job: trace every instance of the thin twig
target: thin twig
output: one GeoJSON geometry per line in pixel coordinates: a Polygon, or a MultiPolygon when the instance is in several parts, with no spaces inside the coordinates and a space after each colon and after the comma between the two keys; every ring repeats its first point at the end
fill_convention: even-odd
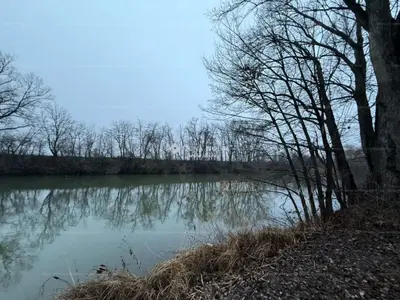
{"type": "Polygon", "coordinates": [[[73,285],[76,286],[76,284],[71,272],[70,268],[68,264],[68,261],[66,260],[67,267],[72,281],[73,285]]]}
{"type": "Polygon", "coordinates": [[[158,255],[151,250],[147,244],[147,242],[144,242],[144,243],[150,252],[156,256],[157,258],[161,259],[161,256],[158,255]]]}

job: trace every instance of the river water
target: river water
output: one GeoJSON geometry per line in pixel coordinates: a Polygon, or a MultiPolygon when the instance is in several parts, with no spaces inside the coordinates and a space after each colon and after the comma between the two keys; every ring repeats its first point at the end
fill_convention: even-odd
{"type": "Polygon", "coordinates": [[[69,283],[85,280],[101,263],[111,268],[126,268],[135,274],[143,275],[158,262],[172,257],[176,251],[206,241],[217,232],[252,226],[270,221],[282,215],[283,198],[276,188],[263,184],[257,184],[236,177],[206,176],[126,176],[72,177],[36,177],[0,178],[0,299],[24,300],[29,299],[51,299],[58,290],[63,288],[69,283]],[[51,277],[56,276],[63,280],[57,280],[51,277]]]}

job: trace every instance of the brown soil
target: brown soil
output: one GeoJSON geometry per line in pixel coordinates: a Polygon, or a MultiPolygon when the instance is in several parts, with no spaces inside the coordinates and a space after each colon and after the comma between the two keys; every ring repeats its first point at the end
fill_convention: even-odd
{"type": "Polygon", "coordinates": [[[318,232],[309,237],[306,241],[282,251],[281,255],[270,262],[261,266],[251,265],[245,271],[235,275],[225,275],[192,289],[191,299],[230,299],[234,300],[253,299],[400,299],[400,231],[396,229],[374,229],[368,230],[343,229],[332,232],[318,232]]]}

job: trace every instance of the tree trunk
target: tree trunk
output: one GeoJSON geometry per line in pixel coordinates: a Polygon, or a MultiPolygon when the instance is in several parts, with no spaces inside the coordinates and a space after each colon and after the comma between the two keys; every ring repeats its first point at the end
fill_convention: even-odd
{"type": "Polygon", "coordinates": [[[400,82],[399,57],[400,53],[395,48],[396,39],[395,36],[395,25],[393,24],[388,1],[367,1],[367,5],[369,36],[371,58],[378,84],[378,94],[376,106],[376,121],[378,144],[380,147],[377,152],[378,170],[384,171],[384,182],[389,185],[398,186],[400,182],[400,82]]]}
{"type": "Polygon", "coordinates": [[[376,171],[375,166],[376,164],[374,152],[376,148],[376,136],[375,129],[373,125],[373,119],[371,114],[371,110],[369,106],[368,100],[366,82],[367,84],[367,64],[365,54],[363,47],[364,42],[362,28],[361,24],[358,23],[356,28],[357,32],[357,45],[359,46],[354,49],[355,59],[355,63],[352,69],[355,77],[355,91],[354,98],[357,104],[359,127],[360,125],[360,135],[362,148],[366,158],[369,169],[369,174],[375,174],[376,171]]]}
{"type": "Polygon", "coordinates": [[[400,183],[400,33],[400,18],[392,19],[389,0],[366,0],[366,11],[354,0],[343,0],[346,4],[353,12],[357,16],[357,20],[369,34],[369,42],[371,59],[378,85],[378,95],[376,101],[376,111],[375,130],[377,139],[376,144],[375,159],[376,163],[375,168],[378,174],[377,183],[391,189],[393,192],[393,187],[397,188],[400,183]]]}
{"type": "Polygon", "coordinates": [[[316,76],[319,82],[318,91],[320,98],[321,106],[326,117],[326,124],[332,144],[332,151],[336,159],[339,174],[344,185],[348,196],[349,204],[355,204],[357,197],[356,199],[357,186],[353,175],[345,155],[344,148],[342,143],[341,138],[335,119],[331,104],[328,97],[326,93],[325,80],[324,82],[323,71],[320,63],[318,60],[314,60],[316,69],[316,76]]]}

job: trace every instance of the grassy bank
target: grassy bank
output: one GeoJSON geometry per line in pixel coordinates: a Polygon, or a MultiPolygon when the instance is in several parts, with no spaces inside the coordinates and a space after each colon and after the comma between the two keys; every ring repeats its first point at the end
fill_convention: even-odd
{"type": "Polygon", "coordinates": [[[388,227],[384,227],[382,222],[389,225],[387,216],[372,217],[355,211],[335,214],[334,218],[325,225],[301,226],[286,229],[272,228],[243,232],[228,236],[225,241],[214,245],[205,245],[181,253],[171,260],[157,264],[146,277],[140,277],[124,272],[110,272],[100,277],[69,288],[57,296],[58,300],[109,299],[107,300],[148,299],[212,299],[216,297],[222,299],[295,299],[300,287],[304,291],[302,299],[345,299],[356,293],[356,298],[363,294],[373,298],[382,294],[376,286],[382,286],[386,294],[400,295],[400,287],[391,283],[392,278],[384,279],[376,275],[371,282],[362,282],[363,276],[360,272],[373,272],[371,262],[379,260],[384,268],[389,267],[387,261],[391,262],[392,272],[400,271],[400,256],[393,251],[400,243],[399,227],[394,228],[393,223],[388,227]],[[352,282],[352,287],[346,287],[346,277],[350,272],[359,272],[354,275],[363,287],[361,294],[353,290],[356,283],[352,282]],[[329,276],[327,267],[335,269],[336,275],[329,276]],[[363,271],[352,264],[352,260],[364,266],[363,271]],[[338,294],[328,291],[332,288],[336,290],[344,289],[338,294]],[[258,288],[258,296],[263,293],[264,297],[252,297],[258,288]],[[276,277],[282,277],[283,283],[276,283],[276,277]],[[388,243],[396,244],[395,248],[389,248],[388,243]],[[331,285],[337,278],[336,287],[331,285]],[[394,232],[395,239],[391,236],[385,237],[394,232]]]}
{"type": "Polygon", "coordinates": [[[296,243],[303,238],[303,234],[299,231],[291,229],[264,229],[256,232],[245,232],[229,236],[225,242],[215,245],[203,245],[195,249],[182,252],[171,260],[160,263],[151,270],[148,276],[140,277],[124,272],[111,272],[104,277],[83,283],[67,290],[60,295],[58,299],[68,300],[99,299],[182,299],[189,297],[188,292],[195,286],[216,276],[224,274],[233,274],[251,262],[258,263],[265,262],[271,257],[276,256],[281,249],[296,243]]]}
{"type": "Polygon", "coordinates": [[[261,169],[267,171],[271,170],[267,164],[260,167],[260,163],[243,163],[235,162],[231,163],[223,161],[198,161],[176,160],[163,160],[128,158],[116,158],[94,157],[89,158],[79,157],[58,157],[46,156],[24,155],[0,155],[0,176],[15,175],[106,175],[129,174],[210,174],[233,173],[258,173],[261,169]]]}

